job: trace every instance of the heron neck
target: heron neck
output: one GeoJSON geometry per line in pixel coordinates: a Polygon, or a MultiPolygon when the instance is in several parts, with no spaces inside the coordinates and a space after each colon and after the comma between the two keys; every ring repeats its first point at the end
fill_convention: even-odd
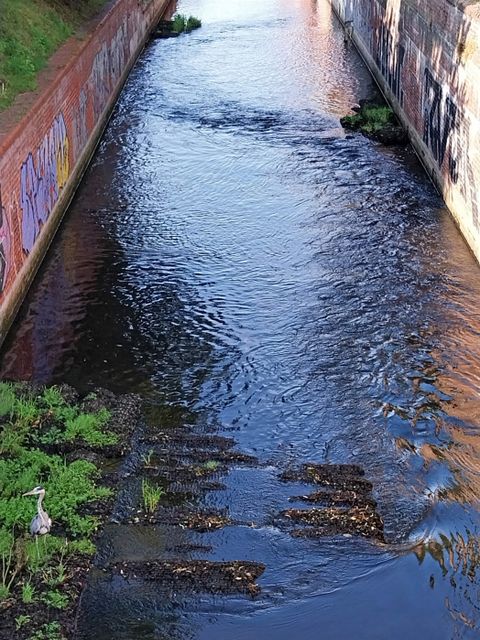
{"type": "Polygon", "coordinates": [[[44,512],[43,508],[42,507],[42,503],[44,496],[43,494],[39,494],[38,496],[37,505],[37,509],[39,514],[43,514],[44,512]]]}

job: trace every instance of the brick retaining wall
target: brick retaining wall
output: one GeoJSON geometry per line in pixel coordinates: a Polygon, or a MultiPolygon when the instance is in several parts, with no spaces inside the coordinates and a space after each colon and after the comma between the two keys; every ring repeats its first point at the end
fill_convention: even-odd
{"type": "Polygon", "coordinates": [[[480,262],[480,1],[462,0],[329,0],[343,22],[351,21],[354,41],[398,115],[408,129],[413,143],[421,159],[437,185],[471,248],[480,262]]]}
{"type": "Polygon", "coordinates": [[[0,344],[4,338],[42,260],[99,139],[129,71],[141,50],[151,30],[170,5],[170,0],[116,0],[93,26],[80,47],[67,43],[54,58],[67,60],[67,64],[57,71],[26,114],[18,123],[0,134],[0,344]]]}

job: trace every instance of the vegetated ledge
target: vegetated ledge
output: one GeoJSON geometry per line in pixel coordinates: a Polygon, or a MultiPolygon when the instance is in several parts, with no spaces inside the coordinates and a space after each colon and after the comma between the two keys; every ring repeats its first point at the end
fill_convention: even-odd
{"type": "Polygon", "coordinates": [[[373,103],[369,101],[363,100],[356,106],[351,109],[357,113],[345,116],[340,119],[341,125],[345,128],[361,132],[366,136],[376,140],[386,145],[403,145],[408,143],[408,135],[406,131],[400,124],[391,108],[384,104],[373,103]]]}
{"type": "Polygon", "coordinates": [[[0,383],[0,548],[1,566],[0,597],[1,639],[57,640],[74,635],[75,612],[95,548],[96,532],[111,508],[115,472],[102,473],[101,464],[106,456],[120,456],[135,429],[140,413],[140,399],[132,395],[118,396],[100,389],[80,399],[70,387],[41,388],[26,384],[0,383]],[[21,495],[39,484],[46,489],[45,507],[53,521],[52,532],[34,541],[29,534],[29,524],[36,511],[35,499],[21,495]]]}
{"type": "Polygon", "coordinates": [[[202,24],[201,20],[191,15],[187,17],[185,14],[175,14],[171,20],[163,20],[158,23],[157,28],[152,35],[153,38],[167,38],[176,37],[183,33],[190,33],[194,30],[200,28],[202,24]]]}
{"type": "Polygon", "coordinates": [[[3,0],[1,5],[0,36],[0,111],[10,106],[18,94],[34,90],[37,85],[37,75],[47,64],[49,59],[69,37],[78,32],[106,4],[106,0],[83,0],[74,3],[63,0],[3,0]]]}

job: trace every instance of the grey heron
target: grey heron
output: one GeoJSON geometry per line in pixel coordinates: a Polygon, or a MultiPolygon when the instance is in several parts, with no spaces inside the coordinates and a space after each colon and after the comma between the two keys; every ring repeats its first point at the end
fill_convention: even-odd
{"type": "Polygon", "coordinates": [[[38,495],[37,508],[37,515],[32,520],[30,526],[30,531],[32,536],[46,535],[51,530],[52,522],[47,512],[43,509],[42,504],[45,494],[45,490],[42,486],[38,486],[30,491],[23,494],[23,496],[38,495]]]}

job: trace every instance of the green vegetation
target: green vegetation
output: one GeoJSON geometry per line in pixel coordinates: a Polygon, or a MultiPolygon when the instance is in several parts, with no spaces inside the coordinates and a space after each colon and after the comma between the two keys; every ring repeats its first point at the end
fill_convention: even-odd
{"type": "Polygon", "coordinates": [[[45,624],[40,627],[37,631],[30,636],[29,640],[64,640],[64,636],[62,634],[60,625],[57,621],[53,621],[45,624]]]}
{"type": "Polygon", "coordinates": [[[219,466],[219,462],[214,460],[209,460],[211,461],[208,461],[203,465],[206,470],[211,471],[215,471],[219,466]]]}
{"type": "Polygon", "coordinates": [[[10,105],[17,94],[35,89],[37,72],[45,66],[49,58],[56,50],[77,28],[80,24],[94,15],[105,2],[105,0],[86,0],[76,3],[71,3],[64,0],[1,0],[0,37],[0,110],[10,105]]]}
{"type": "Polygon", "coordinates": [[[187,33],[192,31],[192,30],[200,28],[202,25],[201,20],[193,16],[189,16],[189,17],[186,23],[185,30],[187,33]]]}
{"type": "Polygon", "coordinates": [[[35,397],[30,392],[21,393],[21,387],[2,382],[0,386],[0,418],[9,418],[0,427],[0,454],[16,455],[22,452],[25,444],[41,446],[75,441],[81,444],[100,447],[117,443],[118,439],[114,433],[106,430],[105,427],[111,416],[105,408],[95,413],[82,413],[80,409],[65,402],[58,389],[54,387],[44,390],[42,395],[35,397]]]}
{"type": "Polygon", "coordinates": [[[193,16],[188,17],[183,14],[175,14],[172,20],[172,31],[175,33],[181,33],[185,32],[188,33],[195,29],[200,28],[202,24],[200,19],[193,16]]]}
{"type": "Polygon", "coordinates": [[[381,106],[369,104],[365,104],[361,108],[359,112],[354,115],[346,116],[341,119],[341,124],[345,127],[361,131],[367,134],[372,134],[384,128],[388,125],[395,123],[395,117],[393,111],[387,106],[381,106]]]}
{"type": "Polygon", "coordinates": [[[46,593],[44,597],[44,601],[47,605],[57,609],[65,609],[67,606],[69,601],[68,597],[57,590],[51,590],[46,593]]]}
{"type": "MultiPolygon", "coordinates": [[[[66,402],[58,388],[52,388],[37,392],[22,384],[0,383],[0,525],[0,610],[3,600],[14,599],[23,606],[22,614],[15,621],[18,628],[28,626],[28,605],[41,602],[51,609],[63,610],[70,605],[71,599],[59,590],[69,577],[72,565],[78,563],[79,557],[94,554],[95,547],[91,539],[99,524],[99,518],[85,513],[84,505],[110,497],[111,490],[97,485],[99,472],[94,464],[82,459],[67,462],[61,454],[62,447],[71,442],[83,447],[103,446],[117,441],[117,436],[105,428],[111,417],[106,408],[94,413],[83,413],[79,407],[66,402]],[[53,521],[52,532],[33,540],[29,533],[29,525],[36,512],[36,500],[21,495],[37,485],[42,485],[46,492],[44,506],[53,521]]],[[[30,631],[31,638],[36,640],[63,638],[57,621],[30,631]]]]}
{"type": "Polygon", "coordinates": [[[22,602],[25,604],[30,604],[35,601],[35,589],[31,582],[30,578],[29,580],[22,585],[22,602]]]}
{"type": "Polygon", "coordinates": [[[153,457],[154,457],[154,450],[152,449],[151,448],[148,452],[148,453],[142,455],[142,460],[145,466],[147,467],[151,465],[153,457]]]}
{"type": "Polygon", "coordinates": [[[24,626],[30,623],[31,619],[31,617],[23,614],[18,616],[15,620],[16,631],[17,630],[19,630],[24,626]]]}
{"type": "Polygon", "coordinates": [[[162,487],[153,485],[152,483],[145,479],[142,482],[142,492],[143,504],[144,508],[147,513],[153,513],[157,508],[161,498],[165,493],[162,487]]]}

